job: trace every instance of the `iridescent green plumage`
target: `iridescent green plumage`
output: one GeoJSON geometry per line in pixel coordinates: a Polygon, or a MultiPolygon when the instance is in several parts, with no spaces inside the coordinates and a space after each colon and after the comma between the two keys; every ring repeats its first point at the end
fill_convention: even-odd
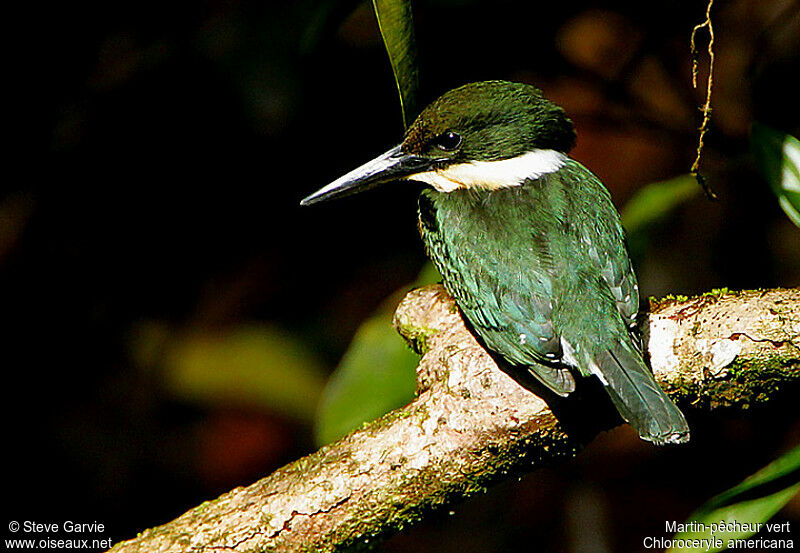
{"type": "Polygon", "coordinates": [[[556,394],[567,395],[576,387],[569,367],[573,365],[584,377],[596,374],[606,382],[610,396],[621,413],[644,437],[657,443],[672,442],[689,431],[681,414],[658,386],[643,361],[632,330],[638,308],[638,288],[625,245],[618,216],[604,187],[590,172],[572,159],[560,170],[529,181],[520,186],[488,191],[473,189],[443,193],[425,189],[420,198],[420,227],[429,255],[441,273],[447,289],[486,346],[513,365],[526,367],[556,394]]]}
{"type": "Polygon", "coordinates": [[[545,99],[539,90],[524,84],[491,81],[471,84],[448,92],[425,109],[407,132],[403,143],[303,200],[304,205],[348,194],[394,179],[419,180],[433,187],[422,192],[419,204],[420,228],[428,253],[442,275],[445,286],[482,342],[512,366],[526,368],[548,388],[563,397],[575,389],[575,374],[599,378],[623,418],[632,424],[642,438],[658,444],[686,442],[690,433],[683,415],[658,386],[644,361],[634,329],[639,300],[636,278],[628,255],[619,218],[606,189],[586,168],[566,156],[574,141],[574,129],[562,109],[545,99]]]}

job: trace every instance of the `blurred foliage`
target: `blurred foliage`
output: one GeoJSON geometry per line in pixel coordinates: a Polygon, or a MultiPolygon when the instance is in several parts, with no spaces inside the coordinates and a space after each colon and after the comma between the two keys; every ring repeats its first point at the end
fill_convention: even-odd
{"type": "Polygon", "coordinates": [[[700,190],[694,176],[686,174],[678,176],[670,180],[651,183],[638,190],[635,194],[625,205],[621,212],[621,221],[626,232],[629,248],[634,261],[640,261],[645,253],[656,224],[665,222],[674,211],[685,202],[699,194],[700,190]]]}
{"type": "Polygon", "coordinates": [[[698,190],[693,176],[687,174],[678,176],[670,180],[652,183],[644,186],[626,203],[621,213],[622,223],[629,237],[640,234],[646,233],[649,226],[667,217],[685,201],[697,195],[698,190]]]}
{"type": "Polygon", "coordinates": [[[373,420],[390,411],[408,404],[414,397],[416,378],[415,368],[420,359],[398,334],[392,324],[393,315],[399,301],[408,290],[437,282],[441,277],[431,263],[427,263],[413,285],[404,287],[388,298],[374,314],[361,325],[344,356],[325,387],[316,417],[315,432],[316,443],[320,446],[331,442],[359,427],[362,423],[373,420]]]}
{"type": "Polygon", "coordinates": [[[770,185],[777,198],[782,209],[795,225],[800,226],[800,141],[793,136],[757,122],[751,126],[751,148],[754,154],[759,169],[770,185]]]}
{"type": "Polygon", "coordinates": [[[228,407],[266,409],[298,421],[310,422],[324,383],[323,371],[319,362],[299,339],[272,326],[259,324],[241,325],[231,329],[210,331],[190,329],[174,333],[164,324],[150,323],[140,325],[132,338],[132,355],[142,367],[155,367],[163,380],[163,388],[176,399],[207,408],[228,407]]]}
{"type": "Polygon", "coordinates": [[[418,79],[418,72],[413,19],[410,0],[373,0],[373,5],[384,44],[389,57],[399,95],[404,127],[408,127],[416,117],[417,113],[418,79]]]}
{"type": "MultiPolygon", "coordinates": [[[[723,547],[706,549],[711,552],[727,550],[728,540],[746,538],[756,533],[745,531],[719,531],[712,534],[710,525],[723,523],[763,523],[770,519],[800,491],[800,446],[798,446],[732,488],[714,497],[689,517],[688,521],[695,521],[706,525],[707,531],[687,531],[676,534],[674,539],[689,540],[718,538],[724,543],[723,547]]],[[[671,548],[668,552],[675,553],[691,550],[671,548]]],[[[790,537],[786,535],[770,534],[771,538],[790,537]]]]}

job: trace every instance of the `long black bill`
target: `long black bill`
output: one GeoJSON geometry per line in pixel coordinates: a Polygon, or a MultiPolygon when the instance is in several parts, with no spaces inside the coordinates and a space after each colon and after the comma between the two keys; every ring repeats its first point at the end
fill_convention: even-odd
{"type": "Polygon", "coordinates": [[[299,203],[303,206],[310,205],[337,197],[342,197],[360,192],[390,181],[402,179],[431,168],[433,160],[403,153],[399,145],[336,180],[305,198],[299,203]]]}

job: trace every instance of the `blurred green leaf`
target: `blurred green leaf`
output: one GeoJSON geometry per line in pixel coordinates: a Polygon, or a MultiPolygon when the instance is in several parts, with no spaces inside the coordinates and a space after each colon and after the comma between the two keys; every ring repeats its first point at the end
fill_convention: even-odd
{"type": "Polygon", "coordinates": [[[439,281],[441,277],[431,264],[427,264],[412,287],[405,287],[391,296],[359,329],[337,368],[329,380],[320,402],[315,425],[315,439],[320,446],[338,439],[368,421],[373,420],[390,411],[408,404],[414,397],[416,382],[415,370],[420,357],[412,351],[392,326],[393,313],[404,294],[410,289],[439,281]]]}
{"type": "Polygon", "coordinates": [[[698,194],[697,182],[692,175],[687,174],[678,176],[670,180],[648,184],[637,192],[627,203],[621,214],[622,223],[629,237],[646,231],[647,227],[666,218],[676,207],[698,194]]]}
{"type": "Polygon", "coordinates": [[[698,195],[700,191],[693,176],[688,174],[678,176],[666,181],[654,182],[643,187],[628,201],[621,213],[621,220],[626,233],[631,255],[636,262],[644,257],[653,230],[673,213],[675,209],[690,199],[698,195]]]}
{"type": "Polygon", "coordinates": [[[155,367],[162,373],[164,386],[169,393],[180,399],[205,405],[218,405],[267,409],[304,421],[312,420],[324,383],[324,378],[320,363],[297,338],[281,330],[267,325],[246,325],[223,331],[192,330],[175,332],[160,323],[148,323],[137,328],[132,341],[133,355],[142,367],[155,367]]]}
{"type": "MultiPolygon", "coordinates": [[[[711,499],[688,519],[703,524],[706,530],[680,532],[674,536],[674,540],[688,540],[717,538],[722,541],[723,547],[707,549],[711,552],[727,550],[728,540],[743,539],[752,535],[756,532],[718,530],[712,533],[713,529],[724,523],[764,523],[774,516],[782,507],[800,491],[800,445],[795,448],[732,488],[711,499]],[[711,528],[712,524],[719,525],[711,528]]],[[[667,553],[677,553],[683,551],[696,551],[697,549],[670,548],[667,553]]],[[[769,533],[772,538],[781,538],[778,534],[769,533]]]]}
{"type": "Polygon", "coordinates": [[[800,227],[800,141],[793,136],[759,123],[753,123],[751,130],[751,147],[760,171],[767,180],[778,199],[780,206],[796,226],[800,227]]]}
{"type": "Polygon", "coordinates": [[[408,127],[417,114],[418,72],[416,58],[416,47],[412,12],[410,0],[373,0],[373,5],[381,33],[391,64],[400,98],[401,107],[404,126],[408,127]]]}
{"type": "Polygon", "coordinates": [[[319,446],[329,443],[343,436],[363,423],[374,419],[395,408],[405,405],[413,398],[415,386],[414,369],[419,358],[396,334],[391,326],[392,309],[388,305],[375,314],[360,327],[345,355],[326,386],[318,411],[315,438],[319,446]]]}

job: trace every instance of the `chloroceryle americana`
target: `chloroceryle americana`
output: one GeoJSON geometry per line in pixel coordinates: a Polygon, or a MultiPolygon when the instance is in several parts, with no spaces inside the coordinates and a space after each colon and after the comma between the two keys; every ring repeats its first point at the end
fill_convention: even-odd
{"type": "Polygon", "coordinates": [[[526,369],[556,395],[566,396],[576,389],[575,374],[599,379],[622,417],[636,429],[642,439],[658,444],[687,442],[690,432],[684,416],[660,388],[645,363],[635,328],[640,296],[620,221],[606,188],[590,171],[568,156],[577,136],[563,109],[548,100],[533,86],[502,81],[470,83],[448,92],[429,105],[409,127],[402,143],[302,200],[302,206],[350,194],[395,180],[414,180],[429,185],[419,196],[419,226],[428,254],[440,272],[445,287],[484,346],[514,367],[526,369]]]}

